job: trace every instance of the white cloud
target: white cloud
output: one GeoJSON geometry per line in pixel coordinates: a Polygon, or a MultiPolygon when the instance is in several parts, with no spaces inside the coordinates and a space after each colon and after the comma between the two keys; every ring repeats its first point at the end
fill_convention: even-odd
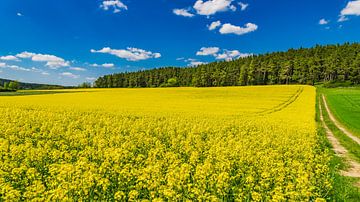
{"type": "Polygon", "coordinates": [[[7,66],[7,67],[13,70],[20,71],[25,71],[30,72],[31,70],[32,69],[25,68],[15,65],[11,65],[7,66]]]}
{"type": "Polygon", "coordinates": [[[213,30],[220,26],[221,26],[221,22],[219,21],[214,21],[216,22],[212,22],[208,27],[209,30],[213,30]]]}
{"type": "Polygon", "coordinates": [[[112,63],[106,63],[101,65],[103,66],[101,67],[109,68],[113,68],[114,66],[114,64],[112,63]]]}
{"type": "Polygon", "coordinates": [[[321,25],[325,25],[329,23],[329,21],[323,18],[324,19],[320,19],[319,24],[321,25]]]}
{"type": "Polygon", "coordinates": [[[218,54],[216,55],[216,59],[221,60],[232,61],[230,60],[246,57],[248,57],[254,54],[244,53],[242,53],[237,50],[224,50],[224,52],[220,54],[218,54]]]}
{"type": "Polygon", "coordinates": [[[176,15],[187,17],[192,17],[195,15],[191,13],[190,13],[188,9],[173,9],[173,13],[176,15]]]}
{"type": "Polygon", "coordinates": [[[99,64],[101,65],[94,63],[96,64],[93,64],[90,66],[97,67],[112,68],[115,66],[113,63],[109,63],[99,64]]]}
{"type": "Polygon", "coordinates": [[[347,6],[341,11],[341,16],[353,15],[360,16],[360,0],[355,0],[357,1],[352,1],[348,2],[347,6]]]}
{"type": "Polygon", "coordinates": [[[17,57],[22,58],[30,58],[34,55],[36,54],[28,52],[25,51],[25,52],[20,53],[16,55],[17,57]]]}
{"type": "Polygon", "coordinates": [[[63,72],[59,74],[61,75],[59,76],[63,76],[75,79],[79,78],[79,75],[76,75],[70,72],[63,72]]]}
{"type": "MultiPolygon", "coordinates": [[[[243,57],[247,57],[252,55],[254,54],[246,53],[241,53],[240,51],[236,50],[228,50],[224,49],[221,53],[220,50],[220,48],[216,47],[207,47],[209,48],[204,47],[199,50],[196,55],[201,56],[206,56],[210,55],[214,57],[218,60],[224,60],[229,61],[235,59],[237,59],[243,57]]],[[[188,61],[197,61],[194,59],[188,59],[188,61]]]]}
{"type": "Polygon", "coordinates": [[[38,68],[32,67],[31,70],[33,72],[40,73],[41,75],[45,75],[46,76],[51,75],[49,73],[43,70],[38,68]]]}
{"type": "Polygon", "coordinates": [[[211,55],[216,56],[216,54],[221,50],[217,47],[203,47],[200,49],[201,50],[197,52],[196,55],[201,56],[206,56],[211,55]]]}
{"type": "Polygon", "coordinates": [[[71,67],[68,69],[76,71],[86,71],[86,69],[85,68],[77,67],[71,67]]]}
{"type": "Polygon", "coordinates": [[[50,74],[40,69],[34,67],[30,68],[26,68],[15,65],[8,65],[5,63],[0,63],[0,67],[3,68],[8,68],[12,70],[19,71],[33,72],[37,73],[41,73],[43,75],[48,75],[50,74]]]}
{"type": "Polygon", "coordinates": [[[204,64],[208,64],[205,62],[198,61],[197,59],[188,58],[190,59],[184,60],[185,62],[189,62],[188,66],[196,66],[204,64]]]}
{"type": "Polygon", "coordinates": [[[34,72],[42,72],[42,70],[38,68],[33,67],[30,69],[34,72]]]}
{"type": "Polygon", "coordinates": [[[123,10],[128,10],[128,7],[123,3],[119,0],[105,0],[105,2],[104,0],[100,6],[100,8],[101,8],[106,11],[109,10],[111,9],[109,8],[113,8],[113,12],[116,13],[122,12],[120,11],[123,10]]]}
{"type": "Polygon", "coordinates": [[[191,61],[189,65],[192,66],[200,66],[198,65],[208,64],[206,62],[196,61],[191,61]]]}
{"type": "Polygon", "coordinates": [[[16,57],[12,55],[7,55],[9,56],[2,56],[1,55],[0,60],[13,61],[18,61],[20,60],[16,57]]]}
{"type": "Polygon", "coordinates": [[[85,79],[89,81],[94,81],[98,78],[92,77],[86,77],[85,79]]]}
{"type": "Polygon", "coordinates": [[[66,67],[70,65],[70,63],[69,61],[65,61],[64,59],[53,55],[43,54],[39,54],[28,52],[23,52],[21,53],[16,55],[16,57],[21,58],[28,58],[36,62],[46,62],[46,66],[47,66],[52,69],[56,69],[62,67],[66,67]]]}
{"type": "Polygon", "coordinates": [[[181,58],[176,58],[177,62],[178,61],[186,59],[183,57],[179,57],[181,58]]]}
{"type": "Polygon", "coordinates": [[[345,16],[340,16],[338,20],[338,22],[344,22],[348,20],[350,20],[345,16]]]}
{"type": "Polygon", "coordinates": [[[146,51],[142,49],[128,47],[127,49],[112,49],[108,47],[105,47],[104,49],[98,50],[91,49],[91,52],[94,53],[105,53],[117,56],[117,57],[125,59],[129,61],[135,61],[146,60],[152,58],[160,58],[162,54],[158,53],[153,53],[150,51],[146,51]]]}
{"type": "Polygon", "coordinates": [[[246,10],[249,5],[250,4],[242,3],[244,2],[239,2],[238,5],[240,5],[241,9],[241,11],[242,11],[246,10]]]}
{"type": "Polygon", "coordinates": [[[18,11],[17,16],[22,17],[23,15],[23,14],[19,12],[18,11]]]}
{"type": "Polygon", "coordinates": [[[204,0],[197,0],[194,5],[193,7],[197,12],[200,15],[204,15],[208,16],[216,14],[218,12],[222,12],[230,10],[235,11],[236,9],[236,7],[231,4],[234,1],[232,0],[204,0]]]}
{"type": "Polygon", "coordinates": [[[245,27],[236,26],[229,23],[225,23],[227,24],[223,24],[219,31],[220,31],[221,34],[232,34],[241,35],[252,32],[258,29],[258,26],[255,24],[251,23],[247,23],[245,26],[245,27]]]}

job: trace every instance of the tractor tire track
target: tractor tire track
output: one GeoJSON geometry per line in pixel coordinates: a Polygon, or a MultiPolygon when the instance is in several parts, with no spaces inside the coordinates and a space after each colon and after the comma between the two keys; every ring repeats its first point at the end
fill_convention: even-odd
{"type": "Polygon", "coordinates": [[[264,115],[274,113],[280,111],[285,108],[289,106],[291,104],[297,100],[304,90],[304,88],[303,87],[299,87],[297,91],[296,91],[294,95],[292,95],[289,99],[282,103],[278,105],[273,108],[269,109],[256,113],[256,115],[264,115]]]}

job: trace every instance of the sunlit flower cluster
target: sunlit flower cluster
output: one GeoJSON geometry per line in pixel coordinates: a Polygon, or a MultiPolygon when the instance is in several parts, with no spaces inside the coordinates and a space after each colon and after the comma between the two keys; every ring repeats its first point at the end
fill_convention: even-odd
{"type": "Polygon", "coordinates": [[[320,200],[327,197],[333,188],[329,168],[329,154],[321,150],[316,133],[315,116],[315,88],[305,86],[274,86],[272,87],[245,87],[223,88],[126,89],[73,91],[54,94],[13,97],[0,97],[0,112],[2,120],[0,124],[0,201],[35,200],[68,200],[135,201],[140,200],[163,201],[235,201],[279,201],[294,200],[299,201],[320,200]]]}

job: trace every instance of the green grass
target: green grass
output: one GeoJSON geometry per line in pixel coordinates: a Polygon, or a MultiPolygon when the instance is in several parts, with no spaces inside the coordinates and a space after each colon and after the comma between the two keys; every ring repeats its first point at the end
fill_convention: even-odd
{"type": "MultiPolygon", "coordinates": [[[[329,201],[340,201],[355,202],[360,201],[360,192],[359,188],[355,187],[354,184],[357,181],[354,178],[346,177],[340,175],[340,170],[346,169],[347,165],[342,158],[337,156],[333,153],[330,163],[331,173],[333,180],[333,191],[330,195],[329,201]]],[[[343,146],[350,150],[349,148],[353,148],[349,152],[353,152],[358,154],[359,148],[355,147],[354,143],[350,138],[346,138],[346,136],[339,131],[329,119],[328,115],[324,109],[323,103],[318,101],[320,101],[320,94],[318,89],[317,97],[316,110],[316,120],[318,124],[318,140],[323,150],[329,149],[333,148],[331,144],[327,139],[325,130],[322,126],[320,119],[319,103],[322,105],[324,120],[330,129],[333,130],[334,134],[338,139],[343,146]]],[[[355,154],[351,154],[355,159],[355,154]]]]}
{"type": "Polygon", "coordinates": [[[358,144],[345,134],[339,129],[336,126],[329,117],[328,113],[325,109],[324,103],[322,102],[321,101],[322,110],[323,108],[323,113],[324,121],[329,128],[333,133],[335,137],[339,140],[340,144],[346,148],[349,152],[350,156],[355,160],[359,162],[360,162],[360,145],[358,144]]]}
{"type": "Polygon", "coordinates": [[[356,136],[360,137],[360,87],[355,87],[353,88],[338,88],[328,89],[320,88],[320,92],[325,94],[329,106],[331,111],[337,119],[339,121],[356,136]]]}
{"type": "MultiPolygon", "coordinates": [[[[62,91],[44,90],[21,90],[23,91],[11,92],[0,92],[0,96],[22,96],[39,95],[53,94],[66,93],[73,93],[76,91],[62,91]]],[[[77,91],[75,92],[79,92],[81,91],[77,91]]]]}

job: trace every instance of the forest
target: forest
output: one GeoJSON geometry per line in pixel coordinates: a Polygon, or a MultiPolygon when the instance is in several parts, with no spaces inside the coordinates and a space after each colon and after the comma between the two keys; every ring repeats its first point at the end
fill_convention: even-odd
{"type": "Polygon", "coordinates": [[[360,84],[360,43],[346,43],[341,45],[327,45],[325,46],[317,45],[311,48],[290,49],[285,52],[278,52],[256,55],[251,56],[230,61],[222,61],[205,64],[193,67],[166,67],[134,72],[125,72],[102,76],[95,81],[94,86],[100,88],[123,88],[146,87],[168,87],[183,86],[206,87],[231,86],[262,85],[285,84],[304,84],[313,85],[319,82],[330,83],[343,82],[353,84],[360,84]]]}

